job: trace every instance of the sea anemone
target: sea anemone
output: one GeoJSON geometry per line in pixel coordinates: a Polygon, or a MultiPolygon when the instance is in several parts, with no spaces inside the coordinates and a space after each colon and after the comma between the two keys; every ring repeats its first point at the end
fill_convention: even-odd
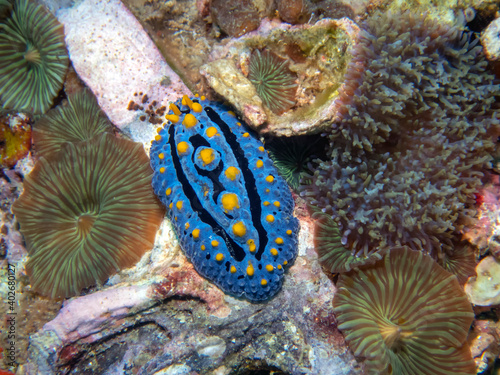
{"type": "Polygon", "coordinates": [[[0,101],[4,108],[30,112],[37,114],[44,113],[50,106],[62,87],[69,61],[64,41],[64,32],[63,27],[52,14],[47,11],[40,5],[36,5],[27,0],[17,0],[10,17],[0,23],[0,101]]]}
{"type": "Polygon", "coordinates": [[[368,371],[374,374],[408,374],[435,375],[456,374],[469,375],[476,374],[475,364],[466,341],[467,334],[474,317],[471,306],[463,290],[455,277],[440,267],[428,255],[405,248],[396,248],[389,251],[383,260],[366,270],[341,275],[337,284],[338,290],[334,298],[333,304],[339,328],[344,333],[346,340],[356,356],[365,358],[368,371]]]}
{"type": "Polygon", "coordinates": [[[37,152],[39,156],[47,156],[59,152],[65,143],[70,142],[75,143],[89,140],[102,133],[106,132],[111,133],[113,129],[112,125],[100,108],[92,94],[88,91],[84,90],[69,97],[67,105],[61,105],[45,114],[42,118],[35,123],[33,127],[33,139],[37,152]]]}
{"type": "Polygon", "coordinates": [[[163,217],[163,211],[151,188],[152,174],[148,158],[141,144],[103,134],[90,141],[77,144],[68,143],[57,158],[40,158],[33,170],[25,179],[23,195],[13,204],[13,211],[19,223],[29,254],[29,258],[26,267],[33,289],[51,297],[66,297],[79,294],[82,288],[101,283],[118,270],[132,265],[139,260],[143,253],[152,247],[157,229],[163,217]]]}
{"type": "MultiPolygon", "coordinates": [[[[319,260],[322,266],[330,273],[344,273],[361,266],[372,264],[381,259],[384,253],[384,248],[379,251],[374,251],[367,255],[354,253],[343,245],[341,235],[337,223],[332,220],[329,216],[319,211],[312,212],[312,218],[315,219],[314,226],[314,247],[318,255],[319,260]]],[[[314,211],[314,206],[310,209],[314,211]]]]}
{"type": "Polygon", "coordinates": [[[318,166],[311,176],[312,183],[301,186],[302,194],[308,202],[331,217],[337,224],[346,246],[356,254],[366,257],[373,252],[404,245],[431,254],[437,259],[443,258],[443,251],[451,251],[460,236],[465,223],[472,222],[476,215],[474,191],[480,186],[484,168],[488,166],[498,133],[498,107],[495,102],[500,93],[500,87],[489,72],[480,46],[459,28],[436,23],[424,15],[404,13],[400,14],[378,14],[365,21],[337,103],[340,120],[333,124],[328,136],[327,161],[319,161],[318,166]]]}
{"type": "Polygon", "coordinates": [[[467,281],[469,277],[476,275],[476,259],[475,254],[470,244],[464,242],[457,244],[453,247],[445,250],[442,257],[436,261],[447,271],[455,275],[461,285],[464,285],[467,281]]]}
{"type": "Polygon", "coordinates": [[[282,59],[273,53],[267,50],[261,51],[257,49],[252,53],[250,58],[248,78],[255,87],[258,95],[261,99],[266,107],[276,114],[280,114],[291,108],[295,103],[295,97],[297,88],[296,77],[289,69],[287,61],[282,59]]]}

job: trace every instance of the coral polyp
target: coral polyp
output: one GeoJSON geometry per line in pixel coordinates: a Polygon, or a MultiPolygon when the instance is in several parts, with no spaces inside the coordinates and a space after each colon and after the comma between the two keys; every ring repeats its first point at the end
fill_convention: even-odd
{"type": "Polygon", "coordinates": [[[340,276],[333,304],[339,328],[343,332],[350,347],[356,356],[366,358],[367,369],[369,374],[419,374],[423,375],[448,374],[476,375],[475,367],[466,339],[474,314],[465,294],[455,277],[441,268],[428,255],[405,248],[391,249],[383,260],[365,270],[340,276]]]}
{"type": "Polygon", "coordinates": [[[277,114],[283,113],[295,105],[295,97],[297,88],[296,77],[290,70],[287,62],[268,50],[261,51],[257,49],[252,54],[250,58],[248,78],[256,88],[258,96],[262,99],[263,103],[273,112],[277,114]]]}
{"type": "Polygon", "coordinates": [[[37,114],[43,113],[49,108],[62,87],[63,82],[68,66],[69,60],[64,40],[64,32],[62,24],[41,5],[37,5],[28,0],[17,0],[10,17],[0,23],[0,102],[4,108],[30,112],[37,114]]]}
{"type": "Polygon", "coordinates": [[[23,195],[13,204],[13,211],[19,223],[29,254],[26,268],[33,290],[52,297],[67,297],[79,294],[82,288],[101,283],[121,268],[131,266],[140,259],[143,253],[152,248],[156,232],[163,217],[163,211],[157,201],[151,187],[152,171],[149,165],[149,160],[141,144],[103,134],[90,141],[77,144],[68,143],[62,153],[56,158],[40,158],[33,170],[25,179],[23,195]]]}
{"type": "Polygon", "coordinates": [[[87,141],[100,134],[105,132],[112,133],[113,129],[112,125],[100,108],[96,100],[88,90],[84,90],[75,94],[69,96],[68,101],[65,105],[61,105],[45,114],[40,120],[36,121],[33,127],[33,139],[37,152],[38,156],[46,156],[59,152],[64,145],[69,142],[75,143],[87,141]]]}

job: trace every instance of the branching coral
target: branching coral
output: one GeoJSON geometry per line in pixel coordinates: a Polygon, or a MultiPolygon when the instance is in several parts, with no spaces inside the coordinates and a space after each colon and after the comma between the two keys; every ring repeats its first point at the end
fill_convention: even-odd
{"type": "Polygon", "coordinates": [[[68,143],[57,158],[41,158],[31,173],[26,177],[23,195],[13,204],[13,210],[20,225],[29,253],[29,258],[26,267],[32,286],[35,290],[52,297],[66,297],[78,294],[82,288],[102,282],[121,268],[133,265],[153,244],[157,229],[163,217],[163,212],[151,188],[152,171],[142,145],[104,133],[90,141],[77,144],[68,143]]]}
{"type": "Polygon", "coordinates": [[[113,128],[109,121],[98,105],[92,94],[85,90],[69,97],[67,105],[58,107],[50,111],[37,121],[33,127],[33,138],[36,149],[39,156],[46,156],[57,153],[62,148],[65,143],[70,142],[75,143],[89,140],[99,134],[106,132],[111,133],[113,128]]]}
{"type": "Polygon", "coordinates": [[[337,103],[342,120],[333,125],[329,136],[329,160],[321,163],[312,177],[313,183],[301,187],[308,202],[332,217],[339,227],[345,243],[356,254],[365,256],[391,247],[404,245],[442,257],[444,251],[451,251],[465,222],[475,215],[473,194],[480,182],[483,167],[487,165],[498,131],[498,114],[494,103],[500,92],[500,87],[493,82],[493,76],[487,72],[487,64],[477,43],[470,41],[470,35],[457,28],[437,24],[425,16],[406,13],[400,15],[386,14],[374,16],[364,24],[337,103]]]}
{"type": "Polygon", "coordinates": [[[18,0],[15,4],[11,16],[0,24],[0,102],[5,108],[31,112],[39,114],[45,112],[50,106],[61,88],[68,66],[69,61],[64,41],[64,34],[63,27],[52,14],[48,13],[41,5],[36,5],[27,0],[18,0]]]}
{"type": "Polygon", "coordinates": [[[355,355],[366,358],[367,370],[374,374],[422,375],[449,374],[471,375],[476,373],[475,365],[466,341],[467,334],[474,317],[471,307],[463,290],[455,277],[441,268],[428,255],[405,248],[391,249],[383,260],[367,270],[354,273],[341,275],[337,285],[339,289],[335,295],[333,304],[338,323],[355,355]]]}

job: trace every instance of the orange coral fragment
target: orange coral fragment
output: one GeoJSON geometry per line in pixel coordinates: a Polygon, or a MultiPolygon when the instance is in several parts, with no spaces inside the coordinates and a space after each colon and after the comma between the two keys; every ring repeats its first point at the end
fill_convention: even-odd
{"type": "Polygon", "coordinates": [[[0,119],[0,166],[3,168],[10,168],[14,167],[18,160],[22,159],[24,157],[29,153],[31,146],[31,128],[27,121],[19,117],[7,116],[0,119]]]}

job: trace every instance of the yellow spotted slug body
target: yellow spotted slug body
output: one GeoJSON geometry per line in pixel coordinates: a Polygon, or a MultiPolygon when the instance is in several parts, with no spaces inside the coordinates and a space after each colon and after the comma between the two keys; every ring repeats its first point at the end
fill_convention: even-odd
{"type": "Polygon", "coordinates": [[[280,290],[286,268],[292,264],[297,254],[298,220],[293,216],[294,202],[287,184],[279,175],[262,144],[252,135],[250,130],[225,106],[220,103],[184,96],[182,100],[170,105],[170,113],[165,116],[169,124],[159,129],[151,148],[151,164],[154,171],[153,184],[155,192],[168,209],[168,214],[175,227],[183,250],[198,272],[221,288],[224,292],[253,301],[262,301],[270,298],[280,290]]]}

